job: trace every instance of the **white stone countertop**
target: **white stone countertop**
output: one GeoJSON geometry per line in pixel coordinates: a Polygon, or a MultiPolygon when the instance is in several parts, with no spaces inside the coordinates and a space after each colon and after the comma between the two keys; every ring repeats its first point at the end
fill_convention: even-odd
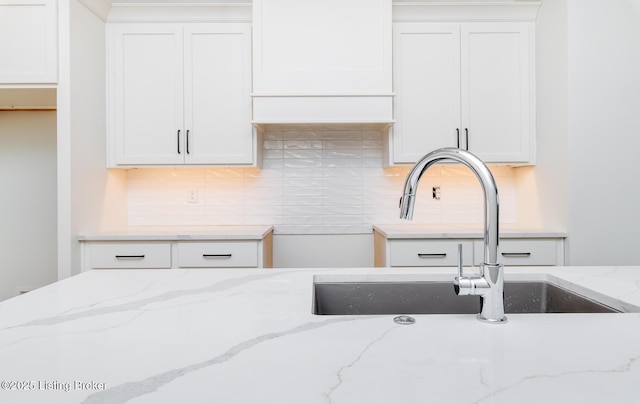
{"type": "MultiPolygon", "coordinates": [[[[196,403],[341,404],[410,403],[553,403],[637,403],[640,396],[640,314],[510,314],[507,324],[495,325],[478,322],[474,315],[416,315],[415,325],[396,325],[390,316],[318,316],[311,313],[313,276],[353,274],[364,278],[390,274],[399,277],[442,277],[453,280],[455,268],[405,269],[290,269],[92,270],[0,303],[0,403],[129,403],[133,404],[196,403]]],[[[575,289],[585,289],[640,306],[640,267],[507,267],[505,278],[553,277],[575,289]]]]}
{"type": "MultiPolygon", "coordinates": [[[[432,238],[483,238],[483,224],[373,224],[373,230],[379,232],[388,239],[432,238]]],[[[517,225],[506,224],[500,226],[500,238],[566,238],[567,235],[565,231],[537,228],[522,227],[517,225]]]]}
{"type": "Polygon", "coordinates": [[[269,225],[222,225],[218,226],[131,226],[119,231],[104,232],[79,235],[78,241],[168,241],[191,240],[261,240],[273,230],[273,226],[269,225]]]}

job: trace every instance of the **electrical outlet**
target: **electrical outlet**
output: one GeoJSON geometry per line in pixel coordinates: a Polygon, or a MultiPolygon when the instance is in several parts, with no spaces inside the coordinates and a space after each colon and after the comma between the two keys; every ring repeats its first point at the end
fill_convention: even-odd
{"type": "Polygon", "coordinates": [[[196,189],[189,189],[188,191],[187,198],[187,202],[190,203],[197,203],[198,201],[198,190],[196,189]]]}

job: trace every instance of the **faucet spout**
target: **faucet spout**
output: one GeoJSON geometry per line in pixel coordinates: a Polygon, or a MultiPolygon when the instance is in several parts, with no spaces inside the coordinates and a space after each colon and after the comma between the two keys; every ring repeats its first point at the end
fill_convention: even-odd
{"type": "Polygon", "coordinates": [[[483,307],[481,313],[477,316],[481,320],[494,323],[505,322],[503,299],[503,266],[497,263],[497,252],[499,240],[499,204],[498,191],[494,178],[489,169],[480,158],[468,151],[456,148],[441,148],[429,153],[416,163],[407,176],[404,187],[404,193],[400,201],[400,218],[410,220],[413,216],[417,188],[420,178],[431,166],[441,161],[453,161],[463,164],[473,172],[481,184],[483,190],[484,202],[484,261],[480,268],[480,277],[474,277],[462,276],[462,271],[455,281],[456,290],[457,294],[474,294],[482,296],[483,307]]]}

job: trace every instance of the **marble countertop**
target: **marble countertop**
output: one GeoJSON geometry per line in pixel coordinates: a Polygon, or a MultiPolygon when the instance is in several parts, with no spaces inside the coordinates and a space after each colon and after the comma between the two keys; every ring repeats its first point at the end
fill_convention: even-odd
{"type": "MultiPolygon", "coordinates": [[[[92,270],[0,303],[0,403],[154,403],[333,403],[494,403],[633,403],[640,395],[640,314],[510,314],[508,324],[494,325],[478,322],[473,315],[417,315],[415,325],[396,325],[390,316],[316,316],[311,313],[313,275],[398,276],[425,276],[425,269],[363,269],[294,269],[92,270]]],[[[640,267],[507,267],[506,278],[555,276],[560,282],[640,306],[640,267]]],[[[429,269],[428,275],[453,279],[455,268],[429,269]]]]}
{"type": "MultiPolygon", "coordinates": [[[[389,239],[430,238],[483,238],[483,224],[378,224],[374,224],[373,229],[389,239]]],[[[500,226],[500,238],[566,238],[566,232],[558,230],[524,227],[516,225],[506,224],[500,226]]]]}
{"type": "Polygon", "coordinates": [[[102,232],[79,235],[78,241],[168,241],[191,240],[261,240],[274,230],[272,225],[222,225],[220,226],[175,226],[171,227],[155,226],[131,226],[119,231],[102,232]]]}

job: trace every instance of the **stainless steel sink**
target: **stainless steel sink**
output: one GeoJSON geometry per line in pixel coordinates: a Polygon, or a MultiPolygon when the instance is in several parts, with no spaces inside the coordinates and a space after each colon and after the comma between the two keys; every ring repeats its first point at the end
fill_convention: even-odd
{"type": "MultiPolygon", "coordinates": [[[[459,296],[454,293],[453,281],[421,281],[417,280],[403,281],[378,281],[348,279],[344,281],[330,281],[314,280],[313,295],[313,313],[320,315],[364,315],[387,314],[476,314],[480,312],[480,296],[459,296]]],[[[617,313],[623,311],[634,311],[632,305],[620,310],[552,283],[546,280],[522,281],[505,281],[504,304],[506,313],[617,313]]]]}

